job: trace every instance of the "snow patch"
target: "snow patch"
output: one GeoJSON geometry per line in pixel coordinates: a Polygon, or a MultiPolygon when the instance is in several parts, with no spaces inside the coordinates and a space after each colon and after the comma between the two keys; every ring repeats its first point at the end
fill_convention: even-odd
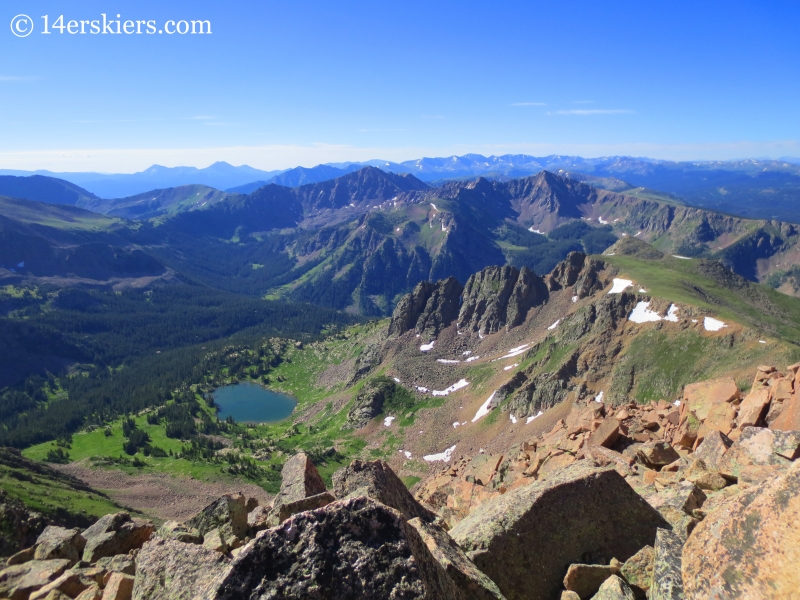
{"type": "Polygon", "coordinates": [[[473,356],[466,359],[465,362],[471,362],[480,359],[480,356],[473,356]]]}
{"type": "Polygon", "coordinates": [[[415,389],[420,392],[423,393],[428,393],[429,391],[429,389],[425,387],[417,386],[415,386],[415,389]]]}
{"type": "Polygon", "coordinates": [[[394,416],[387,416],[384,420],[384,426],[389,427],[395,418],[394,416]]]}
{"type": "Polygon", "coordinates": [[[664,320],[672,322],[678,322],[679,320],[677,313],[679,309],[675,304],[671,304],[668,310],[668,312],[664,320]]]}
{"type": "Polygon", "coordinates": [[[433,208],[433,209],[438,211],[438,209],[434,203],[430,203],[433,208]]]}
{"type": "Polygon", "coordinates": [[[640,323],[660,321],[662,318],[655,312],[649,309],[650,302],[640,301],[635,307],[629,316],[629,320],[636,323],[640,323]]]}
{"type": "Polygon", "coordinates": [[[452,424],[453,428],[456,428],[460,426],[460,423],[457,421],[452,424]]]}
{"type": "Polygon", "coordinates": [[[600,224],[604,224],[604,225],[609,223],[609,222],[604,220],[602,217],[598,217],[598,220],[600,224]]]}
{"type": "Polygon", "coordinates": [[[603,391],[599,391],[601,392],[596,396],[595,397],[595,402],[601,403],[603,401],[604,393],[603,391]]]}
{"type": "Polygon", "coordinates": [[[530,416],[526,418],[526,424],[528,424],[537,418],[543,415],[543,411],[539,411],[536,415],[530,416]]]}
{"type": "Polygon", "coordinates": [[[576,295],[572,297],[572,302],[575,303],[578,301],[578,296],[576,295]]]}
{"type": "Polygon", "coordinates": [[[420,347],[420,351],[425,352],[427,352],[433,349],[435,342],[435,340],[427,344],[422,344],[420,347]]]}
{"type": "Polygon", "coordinates": [[[504,371],[506,371],[514,368],[519,366],[519,363],[517,363],[504,367],[504,371]]]}
{"type": "Polygon", "coordinates": [[[437,359],[437,362],[445,364],[456,364],[460,363],[460,360],[441,359],[437,359]]]}
{"type": "Polygon", "coordinates": [[[509,350],[507,354],[495,360],[496,361],[514,357],[520,355],[526,351],[530,344],[525,344],[523,345],[509,350]]]}
{"type": "Polygon", "coordinates": [[[510,414],[510,419],[513,424],[516,424],[517,422],[517,418],[512,414],[510,414]]]}
{"type": "Polygon", "coordinates": [[[528,231],[541,235],[545,235],[544,232],[541,231],[537,229],[534,229],[532,225],[528,230],[528,231]]]}
{"type": "Polygon", "coordinates": [[[433,396],[446,396],[470,384],[464,379],[462,379],[457,382],[444,390],[439,391],[435,390],[431,392],[433,396]]]}
{"type": "Polygon", "coordinates": [[[494,399],[496,392],[495,390],[490,396],[479,408],[472,420],[472,422],[475,422],[489,413],[491,409],[491,404],[494,399]]]}
{"type": "Polygon", "coordinates": [[[463,356],[468,356],[473,353],[472,352],[471,350],[467,350],[462,353],[463,356]]]}
{"type": "Polygon", "coordinates": [[[404,454],[407,459],[411,459],[412,458],[412,454],[410,451],[402,450],[402,449],[398,451],[402,454],[404,454]]]}
{"type": "Polygon", "coordinates": [[[440,461],[447,462],[451,459],[452,454],[456,447],[454,444],[453,446],[440,453],[422,456],[424,460],[430,462],[440,461]]]}
{"type": "Polygon", "coordinates": [[[717,319],[710,317],[704,317],[704,326],[705,330],[710,331],[718,331],[722,329],[727,327],[727,324],[717,319]]]}
{"type": "Polygon", "coordinates": [[[614,278],[612,287],[607,294],[616,294],[621,293],[628,287],[632,286],[633,282],[630,280],[618,278],[614,278]]]}
{"type": "Polygon", "coordinates": [[[638,292],[641,293],[647,293],[647,290],[643,288],[639,288],[638,292]]]}
{"type": "Polygon", "coordinates": [[[691,258],[689,257],[678,255],[672,255],[674,258],[686,260],[691,260],[691,258]]]}
{"type": "Polygon", "coordinates": [[[762,344],[766,344],[767,342],[763,340],[759,340],[759,343],[762,344]]]}
{"type": "Polygon", "coordinates": [[[681,405],[681,401],[679,400],[677,400],[672,404],[677,407],[681,405]]]}
{"type": "Polygon", "coordinates": [[[400,379],[396,377],[393,378],[396,383],[401,383],[400,379]]]}
{"type": "Polygon", "coordinates": [[[555,330],[558,326],[560,322],[561,319],[559,319],[546,329],[551,330],[555,330]]]}

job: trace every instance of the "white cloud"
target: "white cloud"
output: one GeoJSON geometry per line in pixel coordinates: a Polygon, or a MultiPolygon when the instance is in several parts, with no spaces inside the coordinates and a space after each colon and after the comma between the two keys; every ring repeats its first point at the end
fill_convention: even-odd
{"type": "Polygon", "coordinates": [[[547,115],[576,115],[583,116],[598,115],[621,114],[632,114],[634,111],[623,109],[572,109],[568,110],[549,111],[547,115]]]}

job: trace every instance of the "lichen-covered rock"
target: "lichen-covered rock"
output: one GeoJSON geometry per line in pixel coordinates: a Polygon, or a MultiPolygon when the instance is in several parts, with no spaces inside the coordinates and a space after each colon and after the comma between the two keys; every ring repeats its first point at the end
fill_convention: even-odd
{"type": "Polygon", "coordinates": [[[86,541],[78,529],[68,529],[51,525],[46,528],[36,540],[35,548],[34,559],[39,560],[46,560],[62,558],[70,560],[72,564],[80,560],[86,543],[86,541]]]}
{"type": "Polygon", "coordinates": [[[350,465],[335,472],[332,479],[335,494],[337,498],[342,499],[348,496],[367,496],[399,511],[407,519],[418,517],[426,521],[431,521],[435,519],[436,515],[416,501],[403,483],[386,463],[382,460],[370,461],[355,460],[350,465]]]}
{"type": "Polygon", "coordinates": [[[258,506],[248,513],[247,519],[249,536],[253,537],[258,532],[264,529],[268,528],[268,522],[271,510],[269,508],[262,506],[258,506]]]}
{"type": "Polygon", "coordinates": [[[746,427],[741,430],[739,438],[724,455],[719,464],[719,471],[723,476],[733,479],[739,478],[745,468],[751,467],[782,466],[788,467],[792,460],[784,455],[788,454],[794,455],[800,447],[800,431],[796,437],[791,433],[777,432],[766,428],[746,427]]]}
{"type": "Polygon", "coordinates": [[[278,523],[279,523],[300,512],[321,508],[337,500],[330,492],[324,492],[294,502],[283,504],[276,510],[278,523]]]}
{"type": "Polygon", "coordinates": [[[697,447],[692,456],[695,460],[702,460],[707,468],[712,471],[718,471],[723,457],[728,450],[733,445],[733,441],[720,432],[710,432],[697,447]]]}
{"type": "Polygon", "coordinates": [[[669,527],[663,517],[643,500],[614,469],[597,469],[583,461],[550,475],[547,479],[519,487],[489,501],[473,512],[452,529],[451,535],[478,567],[497,584],[502,593],[509,599],[548,599],[557,595],[564,575],[564,565],[581,562],[608,563],[614,556],[624,561],[645,545],[652,544],[658,527],[669,527]]]}
{"type": "Polygon", "coordinates": [[[282,504],[293,502],[325,492],[327,488],[316,467],[305,453],[301,452],[291,457],[284,465],[281,473],[282,481],[280,490],[273,501],[273,510],[278,510],[282,504]]]}
{"type": "Polygon", "coordinates": [[[366,381],[358,393],[349,412],[343,429],[359,429],[365,426],[383,411],[384,402],[394,394],[397,388],[397,383],[384,376],[379,376],[366,381]]]}
{"type": "Polygon", "coordinates": [[[681,417],[684,418],[689,412],[693,412],[700,421],[705,421],[714,405],[720,403],[729,403],[739,398],[740,393],[735,381],[730,377],[723,377],[717,379],[699,382],[688,385],[684,388],[684,395],[681,407],[681,417]]]}
{"type": "Polygon", "coordinates": [[[113,573],[106,584],[103,594],[103,600],[132,600],[132,594],[134,586],[134,578],[128,575],[121,573],[113,573]]]}
{"type": "Polygon", "coordinates": [[[246,498],[240,493],[224,495],[208,505],[186,523],[188,527],[196,529],[202,537],[211,530],[218,529],[226,536],[230,538],[236,537],[243,538],[247,535],[247,517],[246,498]]]}
{"type": "Polygon", "coordinates": [[[97,585],[93,579],[82,574],[70,571],[67,571],[51,582],[30,595],[29,600],[51,600],[62,596],[66,598],[74,598],[78,596],[87,589],[97,585]]]}
{"type": "Polygon", "coordinates": [[[771,599],[796,597],[800,586],[800,529],[796,526],[800,519],[800,462],[795,462],[787,473],[764,484],[746,489],[707,515],[689,538],[683,551],[682,571],[686,597],[691,600],[714,598],[739,599],[750,598],[771,599]]]}
{"type": "Polygon", "coordinates": [[[635,600],[635,596],[632,590],[624,580],[616,575],[613,575],[604,581],[595,595],[591,597],[591,600],[635,600]]]}
{"type": "Polygon", "coordinates": [[[408,600],[415,599],[462,600],[463,596],[431,554],[415,529],[407,523],[400,513],[369,498],[361,497],[336,501],[321,509],[297,514],[279,526],[260,533],[256,539],[249,543],[203,597],[209,600],[267,599],[272,598],[351,600],[366,598],[408,600]]]}
{"type": "Polygon", "coordinates": [[[627,582],[638,599],[645,598],[648,591],[652,585],[654,561],[654,548],[648,545],[643,548],[623,564],[620,570],[620,574],[627,582]]]}
{"type": "Polygon", "coordinates": [[[128,513],[120,512],[103,516],[93,525],[85,530],[82,535],[87,540],[83,553],[83,560],[92,564],[102,557],[128,553],[131,550],[140,548],[152,536],[154,529],[152,522],[136,519],[132,519],[128,513]]]}
{"type": "Polygon", "coordinates": [[[530,309],[545,302],[548,297],[548,290],[543,280],[525,266],[520,270],[510,266],[490,266],[471,276],[464,288],[461,307],[458,318],[458,326],[460,330],[477,332],[481,334],[495,333],[504,327],[510,328],[521,324],[525,319],[530,309]]]}
{"type": "Polygon", "coordinates": [[[443,529],[434,523],[428,523],[418,518],[414,518],[407,522],[415,528],[435,559],[441,566],[449,577],[464,595],[465,600],[500,600],[505,598],[494,583],[472,563],[463,551],[443,529]]]}
{"type": "Polygon", "coordinates": [[[54,559],[43,561],[29,561],[19,565],[8,567],[0,571],[0,598],[6,598],[10,600],[27,600],[31,594],[47,585],[62,575],[70,567],[70,561],[66,559],[54,559]]]}
{"type": "Polygon", "coordinates": [[[186,543],[197,544],[202,544],[203,538],[198,530],[183,523],[176,521],[166,521],[155,533],[156,536],[165,539],[170,539],[186,543]]]}
{"type": "Polygon", "coordinates": [[[194,544],[187,544],[173,540],[157,538],[146,543],[139,552],[136,559],[137,571],[133,589],[133,600],[196,600],[213,580],[224,572],[231,561],[223,555],[194,544]]]}
{"type": "Polygon", "coordinates": [[[618,571],[609,565],[572,564],[568,569],[563,581],[563,585],[567,590],[576,592],[582,600],[587,600],[597,593],[603,583],[618,571]]]}
{"type": "Polygon", "coordinates": [[[680,456],[677,452],[668,442],[658,441],[643,443],[638,450],[638,457],[647,467],[659,469],[671,463],[680,458],[680,456]]]}
{"type": "Polygon", "coordinates": [[[659,528],[654,547],[653,581],[649,593],[649,600],[683,600],[684,596],[681,569],[681,562],[683,543],[683,539],[671,531],[659,528]]]}

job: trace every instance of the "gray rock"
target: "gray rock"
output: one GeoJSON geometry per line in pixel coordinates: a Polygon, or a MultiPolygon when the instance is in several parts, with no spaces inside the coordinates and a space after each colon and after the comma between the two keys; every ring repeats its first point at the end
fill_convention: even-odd
{"type": "Polygon", "coordinates": [[[268,520],[271,510],[264,506],[258,506],[247,514],[248,532],[250,537],[254,537],[256,533],[264,529],[268,528],[268,520]]]}
{"type": "Polygon", "coordinates": [[[494,333],[505,327],[511,328],[521,324],[525,319],[530,308],[544,303],[548,297],[547,287],[542,279],[525,266],[520,271],[511,266],[490,266],[471,276],[467,282],[462,295],[462,303],[458,318],[458,326],[460,330],[478,332],[482,334],[494,333]]]}
{"type": "Polygon", "coordinates": [[[136,575],[136,561],[128,554],[121,554],[110,557],[104,557],[97,561],[96,566],[99,569],[109,572],[116,572],[128,575],[136,575]]]}
{"type": "Polygon", "coordinates": [[[565,260],[557,264],[551,273],[544,278],[550,291],[554,291],[572,286],[576,283],[587,256],[580,252],[570,252],[565,260]]]}
{"type": "Polygon", "coordinates": [[[383,411],[384,402],[393,395],[397,387],[395,382],[384,376],[379,376],[366,381],[357,395],[349,412],[343,429],[359,429],[365,426],[383,411]]]}
{"type": "Polygon", "coordinates": [[[334,492],[337,498],[342,499],[348,496],[367,496],[399,511],[407,519],[418,517],[429,522],[436,519],[436,514],[423,506],[416,500],[386,462],[380,460],[372,461],[355,460],[350,465],[335,472],[333,476],[333,482],[334,492]]]}
{"type": "Polygon", "coordinates": [[[295,514],[306,511],[321,508],[335,501],[334,495],[327,491],[322,493],[289,503],[283,504],[276,510],[277,514],[278,523],[282,522],[295,514]]]}
{"type": "Polygon", "coordinates": [[[216,577],[221,576],[231,561],[220,553],[192,544],[185,544],[177,541],[164,539],[154,539],[144,545],[136,557],[137,571],[133,591],[133,600],[194,600],[201,597],[204,591],[216,577]]]}
{"type": "Polygon", "coordinates": [[[153,525],[150,521],[134,520],[125,511],[104,516],[82,533],[86,543],[83,553],[83,560],[89,563],[93,563],[103,557],[127,553],[131,550],[140,548],[152,536],[154,529],[153,525]]]}
{"type": "Polygon", "coordinates": [[[166,521],[155,533],[156,536],[164,539],[170,539],[186,543],[197,544],[201,544],[203,540],[202,536],[198,530],[185,524],[175,521],[166,521]]]}
{"type": "Polygon", "coordinates": [[[678,535],[665,529],[658,529],[654,549],[654,561],[653,582],[649,592],[649,600],[683,600],[684,596],[681,568],[683,541],[678,535]]]}
{"type": "Polygon", "coordinates": [[[608,565],[599,565],[573,564],[568,568],[566,576],[564,577],[563,584],[566,590],[576,592],[582,600],[587,600],[597,593],[603,583],[610,577],[616,573],[617,569],[608,565]]]}
{"type": "Polygon", "coordinates": [[[35,547],[34,559],[39,560],[46,560],[63,558],[69,560],[73,565],[81,559],[86,543],[86,541],[78,529],[68,529],[52,525],[47,527],[37,539],[35,547]]]}
{"type": "Polygon", "coordinates": [[[620,574],[627,582],[638,599],[644,599],[652,584],[653,574],[654,548],[651,546],[645,546],[632,557],[625,561],[620,570],[620,574]]]}
{"type": "Polygon", "coordinates": [[[633,591],[624,580],[616,575],[612,575],[601,585],[597,593],[590,600],[635,600],[635,596],[633,591]]]}
{"type": "Polygon", "coordinates": [[[609,468],[599,469],[583,461],[549,475],[547,480],[537,481],[490,500],[474,510],[451,531],[451,535],[478,567],[497,584],[502,593],[509,599],[547,599],[557,596],[561,587],[565,565],[584,562],[606,564],[614,557],[624,561],[644,546],[653,543],[658,527],[670,527],[661,515],[646,503],[615,470],[609,468]]]}
{"type": "Polygon", "coordinates": [[[283,467],[281,472],[282,482],[280,490],[273,501],[273,511],[278,511],[281,505],[298,501],[308,497],[327,492],[325,484],[315,466],[305,453],[301,452],[289,458],[283,467]]]}
{"type": "Polygon", "coordinates": [[[208,600],[227,600],[279,598],[349,600],[368,598],[377,600],[390,598],[399,600],[428,598],[440,600],[463,599],[462,595],[431,554],[415,529],[407,524],[400,513],[369,498],[362,497],[334,502],[324,508],[295,515],[280,526],[264,531],[244,548],[222,576],[217,579],[204,597],[208,600]]]}
{"type": "Polygon", "coordinates": [[[35,560],[26,562],[22,564],[8,567],[0,571],[0,598],[12,600],[27,600],[31,594],[42,588],[62,575],[70,567],[70,561],[66,559],[52,559],[54,560],[39,561],[35,560]]]}
{"type": "Polygon", "coordinates": [[[453,276],[435,283],[425,281],[418,283],[412,292],[402,297],[393,312],[388,331],[389,336],[398,336],[413,329],[419,334],[429,337],[435,337],[446,327],[458,317],[460,297],[464,288],[453,276]]]}
{"type": "Polygon", "coordinates": [[[658,469],[672,463],[681,457],[677,452],[668,442],[660,441],[652,441],[642,444],[638,451],[638,458],[642,463],[651,468],[658,469]]]}
{"type": "Polygon", "coordinates": [[[207,506],[196,515],[186,522],[187,527],[196,529],[202,537],[214,529],[218,529],[229,538],[245,538],[248,529],[247,520],[246,498],[240,493],[224,495],[207,506]]]}
{"type": "Polygon", "coordinates": [[[733,443],[726,435],[718,431],[710,431],[705,437],[693,453],[692,458],[696,460],[700,459],[710,471],[718,471],[724,455],[733,443]]]}
{"type": "Polygon", "coordinates": [[[456,586],[460,589],[466,599],[487,600],[500,600],[505,598],[492,580],[478,569],[449,535],[441,527],[434,523],[428,523],[418,518],[408,521],[409,525],[415,528],[433,556],[456,586]]]}

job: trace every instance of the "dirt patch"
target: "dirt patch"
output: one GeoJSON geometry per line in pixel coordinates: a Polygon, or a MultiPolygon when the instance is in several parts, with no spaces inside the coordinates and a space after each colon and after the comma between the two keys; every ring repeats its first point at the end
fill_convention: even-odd
{"type": "Polygon", "coordinates": [[[226,493],[242,492],[246,497],[256,497],[261,505],[269,503],[271,495],[256,485],[247,483],[213,482],[206,482],[188,478],[178,478],[163,474],[152,474],[130,475],[122,471],[111,469],[90,469],[85,462],[80,462],[55,467],[60,471],[73,476],[91,487],[105,493],[118,503],[142,512],[158,520],[174,520],[183,521],[191,517],[207,505],[226,493]]]}

